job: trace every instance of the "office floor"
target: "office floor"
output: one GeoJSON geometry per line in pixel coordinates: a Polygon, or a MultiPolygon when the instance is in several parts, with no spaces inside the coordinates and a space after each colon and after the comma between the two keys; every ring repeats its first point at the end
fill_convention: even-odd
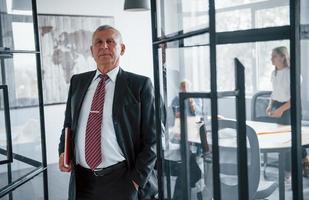
{"type": "MultiPolygon", "coordinates": [[[[53,164],[48,166],[49,191],[49,200],[63,200],[67,199],[67,195],[69,178],[69,174],[61,173],[58,169],[58,164],[53,164]]],[[[13,200],[43,200],[42,190],[37,188],[42,186],[42,178],[37,178],[30,181],[30,182],[14,192],[14,196],[13,200]]],[[[303,178],[304,192],[304,200],[309,200],[309,178],[303,178]]],[[[277,180],[277,168],[272,167],[268,167],[267,170],[268,178],[270,179],[277,180]]],[[[286,186],[286,200],[292,199],[292,193],[291,186],[286,186]]],[[[268,199],[271,200],[279,200],[278,188],[268,199]]],[[[2,181],[6,179],[6,175],[0,173],[0,182],[3,187],[2,181]]],[[[192,200],[196,200],[196,195],[192,195],[192,200]]],[[[4,197],[0,200],[8,200],[8,197],[4,197]]]]}

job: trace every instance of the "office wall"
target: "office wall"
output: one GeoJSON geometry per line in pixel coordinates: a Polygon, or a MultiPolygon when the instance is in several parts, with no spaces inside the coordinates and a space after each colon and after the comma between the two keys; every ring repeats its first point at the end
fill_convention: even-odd
{"type": "Polygon", "coordinates": [[[80,0],[37,0],[38,13],[77,15],[94,15],[113,16],[115,20],[115,27],[120,30],[127,48],[126,54],[122,58],[121,66],[126,70],[145,75],[153,79],[152,60],[151,31],[150,11],[134,12],[123,11],[124,0],[108,1],[110,0],[86,0],[88,1],[80,0]]]}
{"type": "MultiPolygon", "coordinates": [[[[43,14],[53,14],[76,15],[92,15],[113,16],[115,21],[115,27],[121,31],[126,47],[126,52],[121,61],[121,65],[125,70],[148,76],[153,80],[153,74],[151,36],[151,24],[150,11],[136,12],[131,12],[123,11],[124,0],[118,0],[114,1],[104,0],[38,0],[37,3],[38,13],[43,14]]],[[[64,105],[59,105],[55,106],[45,106],[45,114],[47,146],[48,163],[53,163],[58,162],[57,147],[63,121],[65,108],[64,105]]]]}

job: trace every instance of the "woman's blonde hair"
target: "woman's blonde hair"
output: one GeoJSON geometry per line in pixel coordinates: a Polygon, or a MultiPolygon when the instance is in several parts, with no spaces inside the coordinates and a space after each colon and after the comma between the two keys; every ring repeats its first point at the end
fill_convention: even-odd
{"type": "Polygon", "coordinates": [[[281,56],[284,57],[284,64],[286,67],[290,67],[290,56],[288,52],[288,49],[284,46],[279,46],[281,47],[277,47],[272,50],[274,51],[281,56]]]}

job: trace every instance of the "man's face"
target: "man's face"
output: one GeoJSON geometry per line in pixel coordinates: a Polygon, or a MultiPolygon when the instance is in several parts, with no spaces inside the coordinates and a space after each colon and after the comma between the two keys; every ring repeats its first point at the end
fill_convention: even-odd
{"type": "Polygon", "coordinates": [[[180,84],[180,88],[181,92],[187,92],[188,87],[186,82],[183,82],[180,84]]]}
{"type": "Polygon", "coordinates": [[[92,55],[97,64],[97,67],[100,69],[110,70],[118,66],[120,60],[120,56],[124,54],[125,50],[125,45],[121,43],[120,38],[120,37],[116,31],[112,29],[107,29],[105,30],[96,32],[93,36],[91,49],[92,55]]]}

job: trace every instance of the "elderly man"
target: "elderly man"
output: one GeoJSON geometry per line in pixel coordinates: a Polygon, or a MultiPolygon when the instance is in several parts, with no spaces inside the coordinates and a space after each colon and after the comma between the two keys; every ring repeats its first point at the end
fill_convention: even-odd
{"type": "Polygon", "coordinates": [[[66,108],[64,126],[60,140],[59,149],[59,167],[62,172],[71,172],[69,192],[69,199],[86,200],[98,200],[151,199],[157,192],[156,178],[153,170],[156,159],[155,146],[156,142],[155,133],[155,115],[153,87],[149,78],[124,71],[119,66],[121,56],[125,53],[125,49],[120,32],[111,26],[105,25],[97,28],[93,34],[91,52],[97,66],[97,70],[75,75],[71,79],[66,108]],[[71,150],[72,162],[67,168],[64,164],[64,129],[69,126],[72,131],[72,146],[71,150]]]}

